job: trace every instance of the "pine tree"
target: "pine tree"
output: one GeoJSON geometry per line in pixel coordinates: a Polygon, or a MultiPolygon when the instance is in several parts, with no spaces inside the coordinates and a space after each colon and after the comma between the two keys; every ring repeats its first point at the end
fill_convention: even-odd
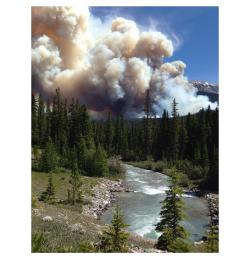
{"type": "Polygon", "coordinates": [[[179,137],[179,159],[184,159],[186,158],[187,150],[186,152],[187,148],[187,144],[188,140],[187,131],[185,125],[184,119],[182,119],[181,122],[179,137]]]}
{"type": "Polygon", "coordinates": [[[208,151],[207,142],[207,138],[208,134],[207,129],[205,118],[205,113],[204,109],[202,109],[199,114],[200,116],[200,139],[199,137],[200,143],[201,162],[201,166],[207,171],[207,169],[209,165],[208,151]]]}
{"type": "Polygon", "coordinates": [[[143,118],[144,126],[144,150],[145,158],[147,158],[151,155],[152,139],[151,119],[152,109],[152,105],[150,97],[150,89],[147,89],[146,91],[146,95],[144,107],[145,117],[143,118]]]}
{"type": "Polygon", "coordinates": [[[105,148],[110,156],[112,153],[112,146],[114,134],[113,124],[110,112],[109,111],[107,122],[106,120],[105,127],[105,148]]]}
{"type": "Polygon", "coordinates": [[[105,151],[101,145],[98,145],[93,159],[93,171],[95,176],[107,176],[108,174],[108,162],[107,155],[105,151]]]}
{"type": "Polygon", "coordinates": [[[127,160],[128,152],[128,144],[127,129],[126,122],[125,122],[123,117],[121,114],[121,131],[120,138],[121,136],[120,140],[121,144],[120,146],[122,158],[125,160],[127,160]]]}
{"type": "Polygon", "coordinates": [[[75,162],[72,169],[70,178],[69,182],[71,186],[71,190],[67,193],[71,195],[69,196],[68,197],[69,200],[74,206],[77,200],[81,200],[81,189],[82,183],[81,179],[77,165],[77,163],[75,162]]]}
{"type": "Polygon", "coordinates": [[[82,173],[84,173],[86,165],[87,146],[86,145],[85,141],[82,135],[81,135],[79,140],[77,144],[77,161],[79,168],[80,169],[82,173]]]}
{"type": "Polygon", "coordinates": [[[38,119],[37,121],[38,104],[37,100],[34,94],[32,94],[32,145],[37,145],[39,143],[38,130],[38,119]]]}
{"type": "Polygon", "coordinates": [[[168,114],[165,109],[164,109],[161,120],[160,121],[160,126],[158,134],[158,141],[156,147],[158,149],[158,153],[156,158],[159,160],[160,159],[166,158],[168,153],[169,137],[169,121],[168,114]]]}
{"type": "Polygon", "coordinates": [[[41,95],[39,95],[38,104],[37,116],[37,120],[38,138],[38,142],[40,146],[44,146],[44,139],[46,123],[45,114],[45,106],[44,101],[41,95]]]}
{"type": "Polygon", "coordinates": [[[111,223],[106,230],[104,230],[101,240],[100,247],[101,251],[106,252],[127,252],[128,248],[127,247],[127,240],[129,236],[128,232],[124,231],[124,228],[128,227],[128,225],[124,223],[123,216],[120,209],[118,205],[117,205],[114,212],[113,218],[111,223]]]}
{"type": "Polygon", "coordinates": [[[205,184],[206,188],[210,188],[209,189],[214,191],[218,191],[219,187],[219,181],[218,164],[218,147],[217,149],[214,145],[212,153],[210,157],[209,165],[209,169],[207,175],[205,179],[205,184]]]}
{"type": "Polygon", "coordinates": [[[51,140],[51,138],[49,138],[48,143],[47,141],[46,146],[42,153],[41,158],[39,162],[39,166],[41,171],[43,171],[47,172],[55,170],[58,165],[58,156],[56,152],[55,148],[51,140]]]}
{"type": "Polygon", "coordinates": [[[178,159],[179,147],[179,119],[177,105],[178,104],[174,98],[172,105],[172,114],[170,134],[170,140],[171,138],[170,145],[170,155],[171,159],[176,160],[178,159]]]}
{"type": "Polygon", "coordinates": [[[49,140],[50,137],[51,139],[51,128],[52,118],[52,114],[50,100],[48,99],[46,103],[46,109],[45,116],[46,122],[45,133],[44,138],[45,146],[46,144],[49,140]]]}
{"type": "Polygon", "coordinates": [[[114,139],[115,149],[115,153],[116,155],[120,155],[121,157],[122,153],[122,134],[123,122],[123,118],[121,114],[119,114],[116,116],[115,127],[115,134],[114,139]]]}
{"type": "Polygon", "coordinates": [[[41,195],[39,199],[42,201],[53,202],[53,201],[55,198],[55,189],[53,179],[53,175],[51,170],[48,177],[48,184],[46,190],[47,191],[44,191],[41,195]]]}
{"type": "Polygon", "coordinates": [[[166,197],[162,203],[163,205],[160,213],[161,217],[160,222],[156,226],[156,231],[163,232],[159,238],[156,245],[158,249],[170,251],[183,250],[188,249],[182,239],[186,238],[187,234],[184,228],[180,224],[180,222],[183,218],[183,208],[182,193],[183,193],[182,189],[178,186],[179,178],[176,172],[173,172],[172,177],[172,183],[169,188],[166,192],[166,197]],[[176,246],[179,245],[179,248],[176,246]]]}

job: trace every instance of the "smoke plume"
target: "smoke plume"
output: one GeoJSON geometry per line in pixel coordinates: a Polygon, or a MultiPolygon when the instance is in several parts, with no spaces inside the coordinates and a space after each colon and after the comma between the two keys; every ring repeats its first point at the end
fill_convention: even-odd
{"type": "Polygon", "coordinates": [[[32,7],[32,66],[33,86],[45,95],[52,95],[59,86],[64,96],[77,98],[82,102],[93,112],[100,114],[106,111],[121,112],[128,116],[140,116],[143,111],[143,106],[147,89],[150,89],[150,94],[153,109],[156,114],[161,115],[163,108],[170,110],[173,97],[179,103],[178,108],[181,116],[189,112],[194,113],[210,105],[212,109],[216,107],[217,103],[210,103],[207,96],[197,96],[197,91],[184,75],[185,63],[178,61],[163,63],[163,58],[172,56],[174,48],[171,40],[158,31],[140,31],[137,25],[134,21],[118,17],[112,20],[109,24],[103,23],[91,14],[88,8],[82,9],[71,7],[32,7]]]}

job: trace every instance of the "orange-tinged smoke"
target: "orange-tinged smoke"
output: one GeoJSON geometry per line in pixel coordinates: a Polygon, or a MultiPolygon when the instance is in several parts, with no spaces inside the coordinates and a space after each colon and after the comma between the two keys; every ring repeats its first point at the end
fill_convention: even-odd
{"type": "Polygon", "coordinates": [[[178,101],[180,113],[195,112],[201,108],[210,105],[214,109],[217,104],[212,104],[207,97],[197,96],[195,90],[184,75],[185,64],[181,61],[177,61],[163,64],[163,58],[173,56],[173,45],[170,39],[160,32],[156,31],[140,31],[135,21],[125,19],[121,17],[115,17],[109,25],[109,29],[89,12],[88,8],[64,7],[32,7],[32,74],[34,78],[34,85],[41,92],[48,94],[53,94],[56,88],[60,87],[64,95],[68,97],[76,96],[91,109],[96,112],[103,113],[109,110],[113,112],[122,112],[129,116],[138,116],[143,110],[146,90],[149,89],[155,112],[160,114],[163,108],[169,108],[169,103],[174,97],[178,101]],[[98,23],[98,29],[94,25],[98,23]]]}

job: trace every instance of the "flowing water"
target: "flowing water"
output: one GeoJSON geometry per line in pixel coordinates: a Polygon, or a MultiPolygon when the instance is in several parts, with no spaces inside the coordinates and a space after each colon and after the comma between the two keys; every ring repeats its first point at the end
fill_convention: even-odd
{"type": "MultiPolygon", "coordinates": [[[[135,191],[133,192],[116,193],[116,203],[118,203],[122,210],[126,224],[129,224],[128,230],[135,233],[148,238],[155,239],[161,234],[155,231],[155,225],[160,219],[161,202],[165,197],[165,190],[167,190],[170,183],[170,177],[156,172],[135,167],[129,165],[125,165],[126,169],[126,173],[125,182],[135,191]]],[[[184,212],[186,217],[182,224],[189,233],[189,237],[190,241],[197,241],[201,240],[203,235],[205,235],[210,220],[208,216],[208,210],[206,200],[191,194],[184,194],[183,197],[185,204],[185,208],[184,212]]],[[[113,215],[113,209],[111,206],[102,216],[102,220],[107,223],[110,223],[113,215]]]]}

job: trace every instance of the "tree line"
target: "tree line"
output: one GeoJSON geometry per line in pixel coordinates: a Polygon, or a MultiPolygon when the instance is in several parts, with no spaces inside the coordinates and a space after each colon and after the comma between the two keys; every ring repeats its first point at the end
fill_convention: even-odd
{"type": "Polygon", "coordinates": [[[147,95],[144,108],[145,116],[139,119],[125,119],[121,113],[114,114],[108,113],[106,118],[102,120],[92,120],[89,115],[86,106],[80,103],[73,97],[70,104],[66,98],[64,100],[58,88],[53,98],[45,101],[40,94],[37,98],[33,93],[32,98],[32,145],[34,149],[38,148],[43,150],[42,158],[40,169],[48,171],[58,166],[72,169],[74,162],[83,174],[94,176],[103,176],[107,175],[109,171],[107,159],[113,156],[120,156],[122,160],[129,161],[144,161],[150,159],[154,161],[165,161],[169,167],[175,166],[178,169],[184,170],[192,178],[203,179],[202,187],[217,190],[218,188],[218,109],[212,111],[209,106],[206,110],[202,109],[196,114],[191,114],[181,117],[178,113],[178,104],[173,98],[171,114],[164,110],[161,117],[157,117],[152,114],[149,93],[147,95]]]}

